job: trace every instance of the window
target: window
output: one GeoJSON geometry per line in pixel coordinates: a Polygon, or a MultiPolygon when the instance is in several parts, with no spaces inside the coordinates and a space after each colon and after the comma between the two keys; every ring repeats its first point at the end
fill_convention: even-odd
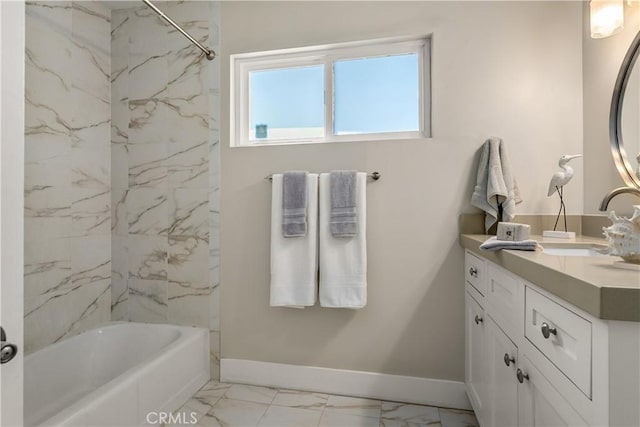
{"type": "Polygon", "coordinates": [[[231,146],[244,146],[295,143],[317,143],[347,141],[393,139],[421,139],[430,136],[429,38],[404,39],[348,43],[325,46],[231,55],[231,146]]]}

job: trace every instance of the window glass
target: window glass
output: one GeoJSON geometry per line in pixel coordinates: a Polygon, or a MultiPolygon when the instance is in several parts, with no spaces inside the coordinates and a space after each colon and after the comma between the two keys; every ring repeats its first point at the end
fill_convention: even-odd
{"type": "Polygon", "coordinates": [[[342,60],[334,61],[333,66],[334,98],[334,135],[419,131],[420,100],[418,54],[412,53],[400,55],[342,60]]]}
{"type": "Polygon", "coordinates": [[[249,139],[258,141],[263,140],[299,139],[319,137],[324,137],[324,65],[297,67],[255,71],[249,73],[250,108],[249,133],[249,139]]]}

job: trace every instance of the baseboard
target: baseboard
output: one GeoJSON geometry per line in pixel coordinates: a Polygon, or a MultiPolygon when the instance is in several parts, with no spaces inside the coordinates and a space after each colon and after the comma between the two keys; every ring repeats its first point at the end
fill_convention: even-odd
{"type": "Polygon", "coordinates": [[[471,410],[471,406],[466,394],[464,382],[377,373],[316,367],[222,358],[221,363],[221,382],[229,382],[274,387],[377,399],[383,400],[421,404],[442,407],[471,410]]]}

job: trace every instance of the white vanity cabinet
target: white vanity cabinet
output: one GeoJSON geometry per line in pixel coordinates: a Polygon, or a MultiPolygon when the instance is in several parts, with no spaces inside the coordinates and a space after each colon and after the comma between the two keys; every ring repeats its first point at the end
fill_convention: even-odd
{"type": "Polygon", "coordinates": [[[519,362],[520,375],[518,381],[522,378],[522,383],[518,385],[518,423],[513,425],[523,427],[543,426],[547,427],[576,426],[583,426],[587,424],[574,409],[570,406],[566,400],[554,387],[551,381],[547,380],[543,375],[525,355],[519,362]]]}
{"type": "Polygon", "coordinates": [[[465,378],[467,393],[482,427],[519,426],[640,426],[640,323],[609,321],[596,318],[529,282],[493,263],[467,251],[465,260],[466,320],[465,378]]]}
{"type": "Polygon", "coordinates": [[[472,403],[479,419],[485,404],[484,399],[486,387],[487,388],[485,363],[486,353],[485,346],[486,338],[484,316],[484,311],[478,301],[482,296],[476,292],[471,291],[467,291],[465,296],[466,316],[465,338],[466,342],[465,346],[466,350],[465,367],[465,381],[467,388],[467,394],[472,403]]]}
{"type": "Polygon", "coordinates": [[[488,389],[485,421],[484,425],[491,426],[516,426],[518,422],[518,412],[517,387],[518,383],[514,381],[516,373],[516,361],[518,357],[518,348],[510,339],[497,325],[491,316],[487,316],[486,324],[487,340],[487,347],[486,351],[487,357],[488,389]]]}

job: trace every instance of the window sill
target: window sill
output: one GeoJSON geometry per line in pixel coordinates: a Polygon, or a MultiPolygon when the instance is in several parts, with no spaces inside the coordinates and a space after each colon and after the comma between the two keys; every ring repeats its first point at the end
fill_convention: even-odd
{"type": "Polygon", "coordinates": [[[299,145],[303,145],[318,146],[331,144],[354,143],[402,142],[423,143],[428,142],[434,138],[430,137],[419,136],[405,137],[372,137],[370,138],[360,136],[353,138],[342,138],[338,140],[331,140],[321,141],[305,139],[307,140],[282,140],[270,142],[266,142],[238,145],[230,145],[230,148],[246,148],[267,147],[276,146],[299,145]]]}

